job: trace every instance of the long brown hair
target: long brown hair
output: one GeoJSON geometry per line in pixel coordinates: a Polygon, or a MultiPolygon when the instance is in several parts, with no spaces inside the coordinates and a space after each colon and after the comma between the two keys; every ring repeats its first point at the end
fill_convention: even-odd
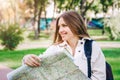
{"type": "Polygon", "coordinates": [[[86,27],[82,16],[77,13],[78,12],[72,11],[68,11],[66,12],[65,12],[57,18],[56,23],[56,28],[54,38],[54,43],[58,43],[63,42],[63,41],[59,33],[59,29],[58,24],[60,18],[62,17],[63,18],[65,22],[73,33],[75,35],[79,37],[80,39],[84,37],[89,37],[89,35],[87,31],[87,27],[86,27]]]}

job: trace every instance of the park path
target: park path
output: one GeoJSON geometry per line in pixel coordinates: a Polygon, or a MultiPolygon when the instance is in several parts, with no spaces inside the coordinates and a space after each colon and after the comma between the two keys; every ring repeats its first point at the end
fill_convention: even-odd
{"type": "Polygon", "coordinates": [[[7,74],[13,70],[8,67],[4,65],[1,65],[0,63],[0,80],[7,80],[7,74]]]}
{"type": "MultiPolygon", "coordinates": [[[[45,48],[49,47],[52,43],[52,41],[48,41],[50,40],[43,42],[26,42],[19,45],[18,45],[17,49],[20,50],[26,49],[37,48],[45,48]]],[[[101,48],[120,48],[120,42],[116,41],[118,42],[98,42],[97,40],[97,42],[101,48]]]]}
{"type": "MultiPolygon", "coordinates": [[[[30,49],[41,48],[45,48],[49,47],[52,43],[52,41],[50,40],[45,40],[41,41],[26,41],[19,44],[16,49],[19,50],[30,49]]],[[[116,41],[111,42],[113,41],[108,42],[110,41],[103,41],[105,42],[101,41],[97,41],[97,42],[101,48],[120,48],[120,41],[119,41],[114,42],[116,41]]],[[[2,49],[3,48],[0,44],[0,49],[2,49]]]]}
{"type": "MultiPolygon", "coordinates": [[[[49,47],[52,43],[52,41],[48,40],[45,41],[41,42],[43,41],[39,42],[40,41],[31,42],[24,42],[18,45],[17,50],[29,49],[34,48],[32,49],[39,48],[45,48],[49,47]]],[[[120,48],[120,42],[97,42],[100,46],[102,48],[120,48]]],[[[6,77],[7,73],[8,73],[13,70],[8,67],[4,65],[1,65],[0,63],[0,80],[7,80],[7,75],[6,77]]],[[[0,45],[0,50],[2,48],[0,45]]]]}

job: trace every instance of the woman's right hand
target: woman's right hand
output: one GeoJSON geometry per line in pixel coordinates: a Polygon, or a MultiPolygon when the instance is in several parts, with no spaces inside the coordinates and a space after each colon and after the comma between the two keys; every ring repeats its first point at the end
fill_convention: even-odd
{"type": "Polygon", "coordinates": [[[34,67],[40,66],[40,58],[37,56],[33,54],[29,54],[29,55],[24,56],[23,61],[23,63],[29,66],[34,67]]]}

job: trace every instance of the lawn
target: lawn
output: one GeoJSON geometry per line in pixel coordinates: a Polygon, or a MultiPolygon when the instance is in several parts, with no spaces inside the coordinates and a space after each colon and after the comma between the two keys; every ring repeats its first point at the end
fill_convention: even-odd
{"type": "MultiPolygon", "coordinates": [[[[37,49],[32,49],[24,50],[10,51],[6,51],[0,50],[0,64],[3,64],[8,66],[14,69],[20,66],[21,65],[21,61],[24,55],[29,54],[33,54],[33,53],[37,55],[38,55],[44,51],[45,51],[45,48],[41,48],[37,49]]],[[[107,62],[110,63],[113,71],[113,73],[115,80],[120,80],[120,75],[119,77],[120,73],[120,61],[119,63],[120,59],[120,49],[118,48],[114,48],[110,49],[106,48],[107,49],[103,49],[103,51],[105,55],[107,62]]]]}
{"type": "Polygon", "coordinates": [[[32,49],[24,50],[10,51],[6,51],[0,50],[0,64],[3,64],[10,67],[14,69],[20,66],[21,64],[22,59],[24,55],[29,54],[34,54],[38,55],[42,53],[44,50],[45,52],[45,48],[40,48],[42,49],[32,49]]]}
{"type": "Polygon", "coordinates": [[[110,63],[112,68],[114,77],[115,79],[113,80],[120,80],[120,75],[119,77],[120,73],[120,61],[119,63],[120,59],[120,48],[116,48],[118,49],[103,49],[104,54],[108,63],[110,63]]]}
{"type": "Polygon", "coordinates": [[[90,36],[102,36],[102,29],[88,29],[88,34],[89,32],[90,36]]]}

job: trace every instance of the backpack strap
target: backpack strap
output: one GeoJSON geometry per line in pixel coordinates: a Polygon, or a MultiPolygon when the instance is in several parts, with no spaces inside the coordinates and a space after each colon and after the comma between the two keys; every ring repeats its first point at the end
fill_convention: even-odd
{"type": "Polygon", "coordinates": [[[85,40],[84,48],[86,59],[87,57],[87,61],[88,71],[88,77],[91,78],[91,61],[92,49],[92,44],[93,40],[87,40],[89,39],[85,40]]]}

